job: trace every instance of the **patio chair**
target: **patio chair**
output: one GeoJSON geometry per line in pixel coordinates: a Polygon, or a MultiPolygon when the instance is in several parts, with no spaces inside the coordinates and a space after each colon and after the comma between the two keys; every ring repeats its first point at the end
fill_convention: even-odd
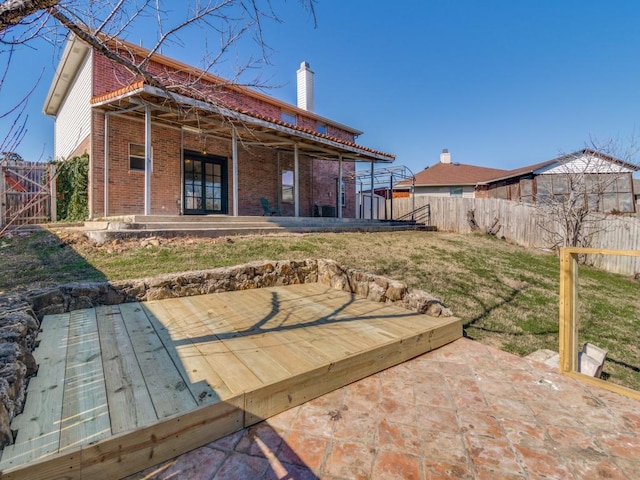
{"type": "Polygon", "coordinates": [[[263,216],[267,216],[280,215],[280,212],[278,207],[271,207],[267,199],[263,197],[260,198],[260,203],[262,207],[263,211],[263,216]]]}

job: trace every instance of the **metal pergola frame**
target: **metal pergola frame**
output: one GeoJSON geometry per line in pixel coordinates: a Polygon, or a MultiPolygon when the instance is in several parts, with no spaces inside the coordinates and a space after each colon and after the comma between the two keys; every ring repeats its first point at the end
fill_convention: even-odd
{"type": "MultiPolygon", "coordinates": [[[[415,191],[415,174],[406,166],[389,166],[378,168],[373,168],[373,161],[370,169],[366,170],[356,171],[353,177],[353,179],[360,188],[357,192],[360,197],[361,218],[364,213],[364,208],[363,197],[365,180],[369,180],[369,190],[373,198],[375,190],[385,189],[389,194],[389,198],[391,202],[390,215],[390,220],[393,220],[393,195],[394,185],[402,181],[411,179],[410,195],[413,201],[412,211],[412,215],[411,219],[414,220],[415,202],[414,189],[415,191]]],[[[373,220],[373,199],[370,205],[370,215],[373,220]]],[[[385,210],[385,218],[386,216],[386,208],[385,210]]]]}

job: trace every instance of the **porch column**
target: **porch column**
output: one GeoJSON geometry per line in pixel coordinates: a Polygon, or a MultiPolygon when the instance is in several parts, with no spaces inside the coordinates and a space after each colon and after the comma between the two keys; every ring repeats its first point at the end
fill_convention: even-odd
{"type": "Polygon", "coordinates": [[[109,188],[109,164],[108,160],[109,156],[109,113],[105,111],[104,118],[104,184],[104,190],[103,194],[104,198],[104,218],[108,217],[109,188]]]}
{"type": "MultiPolygon", "coordinates": [[[[342,186],[343,170],[342,155],[340,153],[338,163],[338,197],[337,205],[338,213],[338,218],[343,218],[342,203],[342,186]]],[[[345,194],[346,196],[346,191],[345,194]]]]}
{"type": "Polygon", "coordinates": [[[145,105],[145,178],[144,201],[144,215],[151,215],[151,181],[152,165],[151,134],[151,110],[149,105],[145,105]]]}
{"type": "Polygon", "coordinates": [[[299,152],[298,145],[296,142],[294,145],[294,216],[299,218],[299,152]]]}
{"type": "MultiPolygon", "coordinates": [[[[370,219],[374,219],[373,213],[374,209],[373,205],[374,185],[374,163],[372,160],[371,165],[371,181],[370,200],[371,198],[370,207],[370,219]]],[[[385,208],[386,210],[386,206],[385,204],[385,208]]]]}
{"type": "Polygon", "coordinates": [[[235,127],[232,130],[232,184],[233,195],[232,216],[239,216],[238,184],[238,150],[237,133],[235,127]]]}

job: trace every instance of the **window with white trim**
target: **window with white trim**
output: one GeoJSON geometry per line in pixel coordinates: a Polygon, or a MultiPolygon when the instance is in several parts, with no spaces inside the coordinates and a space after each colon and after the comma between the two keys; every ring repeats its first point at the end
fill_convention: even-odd
{"type": "Polygon", "coordinates": [[[139,144],[129,143],[129,171],[140,171],[144,172],[145,170],[146,157],[145,152],[145,144],[139,144]]]}

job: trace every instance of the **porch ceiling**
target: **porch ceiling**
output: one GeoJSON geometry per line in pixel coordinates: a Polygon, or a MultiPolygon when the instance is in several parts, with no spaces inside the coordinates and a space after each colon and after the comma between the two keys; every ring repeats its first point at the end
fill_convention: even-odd
{"type": "Polygon", "coordinates": [[[141,83],[118,92],[93,99],[92,106],[116,113],[121,110],[123,115],[144,118],[146,104],[151,107],[152,121],[219,138],[231,140],[234,129],[238,137],[238,141],[243,144],[273,148],[284,151],[293,151],[297,143],[299,154],[331,160],[355,161],[381,163],[390,163],[395,160],[395,156],[289,124],[253,114],[249,112],[235,110],[199,100],[183,95],[168,93],[160,89],[141,83]]]}

